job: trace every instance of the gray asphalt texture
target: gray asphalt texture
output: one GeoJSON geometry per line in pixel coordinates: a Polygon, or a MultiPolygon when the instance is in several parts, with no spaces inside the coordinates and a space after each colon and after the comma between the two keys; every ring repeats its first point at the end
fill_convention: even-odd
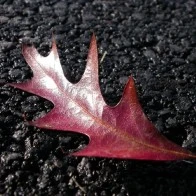
{"type": "MultiPolygon", "coordinates": [[[[52,32],[55,34],[60,58],[66,77],[73,82],[78,82],[84,70],[89,44],[92,31],[96,33],[99,50],[99,60],[106,53],[104,60],[100,64],[100,84],[103,95],[108,104],[114,105],[119,101],[125,84],[130,74],[134,77],[138,91],[139,98],[145,112],[161,133],[176,143],[196,152],[196,2],[192,0],[142,0],[93,0],[62,1],[52,0],[47,1],[41,0],[0,0],[0,83],[26,81],[32,77],[32,73],[21,53],[21,43],[34,44],[42,55],[47,55],[50,49],[52,32]]],[[[41,130],[37,128],[28,126],[24,121],[24,113],[27,120],[35,119],[47,112],[54,106],[46,100],[10,87],[2,85],[0,89],[0,195],[89,195],[111,195],[115,196],[134,195],[179,195],[195,195],[196,177],[196,160],[184,161],[162,162],[73,157],[67,156],[67,154],[88,144],[88,138],[82,135],[58,131],[41,130]]]]}

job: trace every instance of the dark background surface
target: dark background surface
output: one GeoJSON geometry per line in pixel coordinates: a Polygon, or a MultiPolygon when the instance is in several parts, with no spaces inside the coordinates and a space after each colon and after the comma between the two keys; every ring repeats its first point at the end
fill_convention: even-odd
{"type": "MultiPolygon", "coordinates": [[[[98,40],[99,52],[99,59],[106,52],[108,52],[100,66],[100,85],[104,97],[109,104],[115,104],[120,99],[124,85],[129,75],[133,75],[138,91],[139,97],[145,112],[149,118],[163,134],[173,141],[195,152],[196,144],[196,30],[196,4],[194,0],[181,1],[157,0],[150,0],[146,1],[134,0],[130,1],[98,0],[93,1],[83,0],[74,1],[70,0],[62,1],[52,0],[48,1],[32,0],[0,0],[0,82],[20,82],[31,78],[32,73],[21,54],[21,43],[33,43],[42,55],[47,55],[51,44],[51,33],[55,32],[61,62],[67,77],[70,81],[75,82],[79,80],[84,70],[91,34],[95,32],[98,40]]],[[[81,158],[65,156],[62,151],[69,152],[88,143],[88,138],[76,134],[57,131],[42,130],[27,126],[24,122],[24,113],[28,120],[38,117],[51,109],[53,105],[47,101],[35,96],[3,85],[0,90],[0,151],[1,155],[0,164],[0,195],[113,195],[117,196],[130,195],[195,195],[196,177],[196,161],[157,162],[128,160],[119,160],[95,158],[81,158]]]]}

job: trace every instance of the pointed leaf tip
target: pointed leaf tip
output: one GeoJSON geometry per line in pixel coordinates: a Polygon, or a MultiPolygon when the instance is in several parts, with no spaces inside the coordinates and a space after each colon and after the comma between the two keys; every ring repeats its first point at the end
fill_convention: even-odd
{"type": "Polygon", "coordinates": [[[89,52],[90,54],[90,51],[97,53],[97,42],[95,33],[93,32],[92,36],[91,37],[90,43],[89,52]]]}
{"type": "Polygon", "coordinates": [[[57,48],[56,41],[54,33],[52,33],[52,49],[50,50],[56,50],[57,52],[57,48]]]}
{"type": "Polygon", "coordinates": [[[98,69],[98,57],[97,44],[95,35],[94,32],[91,38],[90,45],[87,58],[87,61],[84,73],[80,81],[80,84],[83,85],[89,85],[95,90],[94,88],[97,88],[98,84],[99,86],[98,69]]]}
{"type": "Polygon", "coordinates": [[[137,103],[139,104],[137,93],[135,84],[134,80],[132,76],[130,76],[124,88],[123,95],[121,99],[122,101],[123,99],[126,103],[137,103]],[[128,99],[128,102],[127,101],[128,99]]]}
{"type": "Polygon", "coordinates": [[[22,43],[22,55],[25,56],[25,54],[28,48],[31,48],[33,46],[29,46],[26,44],[22,43]]]}
{"type": "Polygon", "coordinates": [[[96,41],[96,36],[94,32],[93,32],[91,37],[91,41],[96,41]]]}

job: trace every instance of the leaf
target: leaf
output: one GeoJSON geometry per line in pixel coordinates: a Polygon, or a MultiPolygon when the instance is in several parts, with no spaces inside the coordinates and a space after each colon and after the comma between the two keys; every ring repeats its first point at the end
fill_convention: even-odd
{"type": "Polygon", "coordinates": [[[98,60],[96,39],[94,35],[92,37],[85,71],[80,81],[75,84],[70,83],[65,77],[61,66],[55,41],[53,39],[52,48],[50,54],[46,57],[41,56],[35,48],[24,45],[22,50],[24,57],[31,68],[34,75],[32,79],[27,82],[19,84],[9,84],[12,86],[37,95],[42,97],[50,101],[54,104],[54,108],[47,114],[43,117],[29,124],[42,128],[67,131],[67,130],[84,134],[88,136],[90,140],[88,146],[81,150],[72,154],[76,156],[88,156],[114,158],[139,159],[152,160],[174,160],[181,159],[196,158],[194,154],[173,143],[160,134],[144,114],[137,97],[136,91],[133,78],[131,76],[125,87],[123,95],[119,103],[114,107],[108,106],[105,102],[101,94],[98,75],[98,60]]]}

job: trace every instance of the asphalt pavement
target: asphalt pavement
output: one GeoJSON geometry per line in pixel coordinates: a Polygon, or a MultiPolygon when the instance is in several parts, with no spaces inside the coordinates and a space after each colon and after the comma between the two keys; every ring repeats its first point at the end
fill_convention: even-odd
{"type": "MultiPolygon", "coordinates": [[[[21,47],[23,43],[35,45],[39,52],[45,56],[50,52],[52,34],[55,35],[61,62],[65,75],[71,82],[75,83],[80,79],[84,70],[91,36],[94,31],[96,35],[98,44],[100,66],[99,77],[102,94],[109,105],[115,105],[121,98],[124,86],[130,74],[134,77],[140,101],[145,112],[161,133],[174,142],[196,153],[196,2],[192,0],[82,0],[73,1],[69,0],[59,1],[55,0],[0,0],[0,84],[11,82],[24,82],[32,77],[32,72],[22,56],[21,47]]],[[[196,161],[192,160],[186,161],[159,162],[130,160],[121,160],[101,158],[70,157],[68,154],[88,144],[88,137],[81,135],[59,131],[41,130],[37,128],[28,126],[24,119],[29,120],[35,119],[49,111],[53,106],[50,102],[34,95],[13,88],[6,85],[1,85],[0,90],[0,195],[12,196],[25,195],[66,195],[70,196],[74,195],[103,196],[148,195],[152,196],[195,195],[196,177],[196,161]]]]}

